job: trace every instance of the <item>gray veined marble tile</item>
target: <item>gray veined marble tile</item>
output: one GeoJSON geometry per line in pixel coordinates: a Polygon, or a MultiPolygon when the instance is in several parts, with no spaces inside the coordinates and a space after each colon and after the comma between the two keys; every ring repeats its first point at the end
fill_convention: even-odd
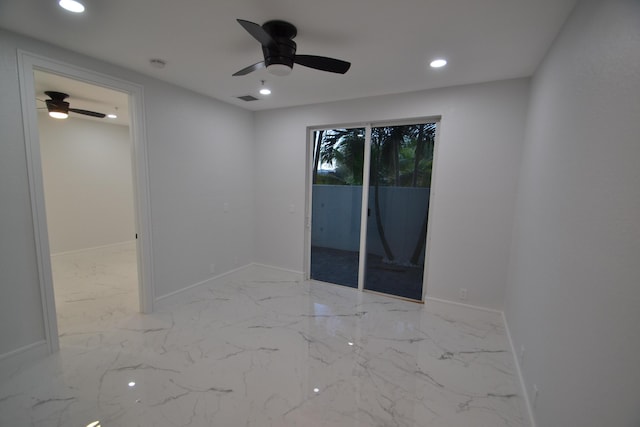
{"type": "Polygon", "coordinates": [[[66,277],[67,285],[55,291],[61,318],[61,351],[19,372],[0,384],[0,426],[86,426],[97,420],[102,427],[149,426],[350,426],[511,427],[528,426],[502,320],[498,314],[438,303],[424,306],[335,286],[297,281],[279,271],[254,267],[193,290],[167,302],[151,315],[136,314],[135,288],[135,260],[131,264],[132,251],[122,248],[112,254],[68,256],[53,260],[56,277],[66,277]],[[121,266],[108,266],[107,258],[121,262],[121,266]]]}

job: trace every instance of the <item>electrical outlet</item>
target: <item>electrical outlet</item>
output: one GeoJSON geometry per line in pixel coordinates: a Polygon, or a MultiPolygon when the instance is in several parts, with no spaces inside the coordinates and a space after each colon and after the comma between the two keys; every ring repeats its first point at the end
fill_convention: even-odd
{"type": "Polygon", "coordinates": [[[465,288],[461,288],[459,291],[459,299],[462,300],[466,300],[467,298],[468,290],[465,288]]]}
{"type": "Polygon", "coordinates": [[[536,384],[533,384],[532,389],[532,393],[531,404],[532,408],[535,408],[536,406],[539,393],[539,392],[538,388],[536,384]]]}
{"type": "Polygon", "coordinates": [[[213,263],[211,264],[210,265],[210,274],[214,274],[215,270],[215,264],[213,263]]]}

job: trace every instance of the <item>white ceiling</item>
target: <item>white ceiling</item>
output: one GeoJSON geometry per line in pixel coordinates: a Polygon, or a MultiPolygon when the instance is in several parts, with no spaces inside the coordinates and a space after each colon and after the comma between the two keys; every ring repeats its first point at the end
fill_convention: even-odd
{"type": "Polygon", "coordinates": [[[140,72],[248,109],[255,110],[301,105],[520,77],[532,75],[577,0],[227,0],[184,0],[180,1],[136,0],[84,0],[86,12],[78,16],[58,8],[56,0],[3,0],[0,4],[0,27],[24,34],[140,72]],[[352,68],[344,75],[323,72],[296,65],[289,76],[275,78],[264,69],[241,77],[231,77],[234,72],[263,59],[259,44],[236,21],[237,17],[261,24],[270,19],[285,19],[298,27],[298,53],[333,57],[351,62],[352,68]],[[450,65],[437,71],[428,67],[428,61],[437,56],[447,57],[450,65]],[[150,66],[150,58],[163,58],[168,64],[162,71],[150,66]],[[258,94],[261,80],[265,80],[274,93],[267,97],[258,94]],[[246,103],[235,97],[251,94],[261,100],[246,103]]]}

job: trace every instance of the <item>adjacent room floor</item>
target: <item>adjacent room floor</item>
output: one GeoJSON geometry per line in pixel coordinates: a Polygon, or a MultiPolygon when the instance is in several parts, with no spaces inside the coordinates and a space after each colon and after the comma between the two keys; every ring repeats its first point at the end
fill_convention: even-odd
{"type": "Polygon", "coordinates": [[[103,331],[108,331],[112,323],[139,312],[138,279],[135,241],[122,244],[56,255],[51,259],[59,334],[61,345],[72,345],[78,340],[99,338],[103,331]]]}
{"type": "MultiPolygon", "coordinates": [[[[130,426],[382,426],[479,427],[526,426],[522,400],[500,314],[433,302],[424,305],[357,291],[339,286],[298,281],[287,273],[261,267],[252,267],[165,301],[150,315],[133,314],[130,303],[115,303],[121,285],[106,280],[87,298],[85,310],[77,306],[62,318],[61,352],[23,369],[0,383],[0,426],[87,426],[96,421],[103,427],[130,426]],[[109,302],[103,311],[98,303],[103,290],[109,302]]],[[[74,305],[84,298],[80,289],[65,291],[65,304],[74,305]]],[[[92,267],[99,271],[99,262],[92,267]]]]}

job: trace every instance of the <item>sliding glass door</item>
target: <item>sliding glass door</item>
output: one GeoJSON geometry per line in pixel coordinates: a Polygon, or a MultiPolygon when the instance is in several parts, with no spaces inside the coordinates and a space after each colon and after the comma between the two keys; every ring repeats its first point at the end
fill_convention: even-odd
{"type": "Polygon", "coordinates": [[[312,176],[311,251],[310,275],[312,279],[357,288],[359,281],[359,257],[362,197],[362,183],[364,160],[365,131],[362,127],[352,129],[332,129],[313,131],[314,152],[312,176]]]}
{"type": "Polygon", "coordinates": [[[436,123],[427,123],[398,126],[373,127],[371,131],[371,152],[368,205],[370,214],[368,218],[366,245],[366,268],[364,288],[371,290],[417,300],[422,300],[423,276],[431,181],[431,174],[436,127],[436,123]]]}
{"type": "Polygon", "coordinates": [[[367,126],[362,128],[317,130],[312,133],[313,147],[310,222],[310,279],[394,295],[415,300],[422,300],[423,275],[426,255],[426,243],[433,158],[437,125],[434,120],[415,124],[367,126]]]}

